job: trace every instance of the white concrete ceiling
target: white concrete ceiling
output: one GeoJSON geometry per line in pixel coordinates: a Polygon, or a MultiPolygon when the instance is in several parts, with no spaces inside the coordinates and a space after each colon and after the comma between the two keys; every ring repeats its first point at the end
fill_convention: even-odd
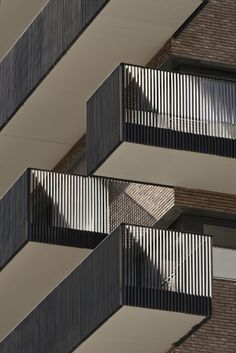
{"type": "Polygon", "coordinates": [[[95,175],[111,177],[128,180],[139,181],[170,186],[175,186],[196,189],[200,189],[225,193],[236,194],[236,159],[217,156],[208,154],[198,153],[172,149],[161,148],[132,143],[123,142],[96,171],[95,175]]]}
{"type": "Polygon", "coordinates": [[[75,269],[83,260],[86,257],[90,254],[91,250],[70,247],[51,245],[29,242],[9,263],[0,273],[0,342],[50,293],[55,287],[67,277],[69,273],[75,269]]]}
{"type": "Polygon", "coordinates": [[[26,167],[53,168],[62,157],[81,137],[85,132],[85,124],[86,118],[85,109],[88,98],[120,62],[125,62],[143,65],[147,63],[197,7],[201,4],[202,0],[111,0],[105,8],[87,29],[68,52],[15,115],[11,121],[0,133],[0,195],[5,192],[22,172],[26,167]]]}
{"type": "Polygon", "coordinates": [[[6,54],[38,14],[48,1],[49,0],[0,0],[0,61],[6,54]]]}
{"type": "Polygon", "coordinates": [[[118,353],[122,352],[133,353],[165,353],[170,349],[172,345],[189,332],[194,326],[202,321],[205,317],[167,311],[139,308],[124,306],[108,320],[97,330],[80,346],[73,353],[118,353]]]}

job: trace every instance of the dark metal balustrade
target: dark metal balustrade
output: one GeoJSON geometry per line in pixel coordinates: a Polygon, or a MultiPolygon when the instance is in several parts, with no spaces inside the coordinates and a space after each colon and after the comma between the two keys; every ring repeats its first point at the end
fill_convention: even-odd
{"type": "MultiPolygon", "coordinates": [[[[46,353],[71,352],[82,343],[86,344],[86,339],[108,319],[124,306],[149,309],[148,313],[155,311],[157,318],[159,314],[158,309],[187,314],[199,317],[200,322],[211,315],[212,295],[212,273],[211,258],[212,246],[211,237],[207,236],[146,228],[137,226],[122,225],[110,235],[17,327],[0,345],[0,353],[18,351],[28,353],[46,353]],[[37,332],[36,336],[32,336],[32,332],[37,332]]],[[[187,320],[186,315],[178,317],[178,326],[187,320]]],[[[149,331],[144,320],[143,324],[145,328],[142,332],[143,336],[149,331]]],[[[155,339],[160,340],[158,327],[155,333],[155,339]]],[[[128,338],[132,328],[128,326],[126,331],[128,338]]],[[[96,347],[102,351],[100,339],[96,347]]],[[[113,332],[110,328],[109,335],[113,332]]],[[[127,325],[125,319],[123,324],[127,325]]],[[[117,332],[114,333],[116,339],[117,332]]],[[[123,337],[123,342],[127,339],[123,337]]]]}
{"type": "Polygon", "coordinates": [[[124,65],[123,69],[124,81],[124,96],[125,122],[135,124],[169,129],[187,133],[236,139],[236,83],[232,82],[197,76],[168,72],[128,65],[124,65]]]}
{"type": "Polygon", "coordinates": [[[124,293],[124,301],[130,305],[143,306],[144,302],[147,307],[206,315],[210,315],[209,299],[212,295],[212,242],[210,236],[199,235],[188,233],[184,233],[137,226],[132,226],[124,225],[123,245],[124,257],[123,268],[125,292],[124,293]]]}
{"type": "Polygon", "coordinates": [[[144,144],[153,146],[213,154],[230,157],[236,157],[236,83],[229,81],[177,73],[161,71],[154,69],[122,64],[117,68],[97,90],[87,103],[88,170],[90,173],[97,168],[110,153],[123,141],[144,144]]]}
{"type": "Polygon", "coordinates": [[[40,170],[30,169],[25,172],[0,201],[0,269],[29,241],[34,241],[53,244],[93,248],[103,239],[108,231],[108,196],[107,181],[104,179],[88,178],[75,175],[70,175],[40,170]]]}
{"type": "Polygon", "coordinates": [[[85,231],[91,231],[101,233],[108,233],[108,217],[107,213],[108,207],[108,183],[106,179],[90,178],[76,175],[72,175],[38,170],[30,170],[30,224],[38,224],[61,228],[78,229],[85,231]]]}

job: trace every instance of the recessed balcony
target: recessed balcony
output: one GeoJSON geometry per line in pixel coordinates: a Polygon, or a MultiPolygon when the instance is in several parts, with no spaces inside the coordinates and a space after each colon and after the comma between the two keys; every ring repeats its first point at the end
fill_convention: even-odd
{"type": "Polygon", "coordinates": [[[229,193],[236,193],[235,179],[236,175],[236,82],[218,80],[210,78],[162,71],[141,67],[123,64],[118,67],[96,91],[89,100],[87,104],[87,135],[88,173],[97,175],[144,182],[229,193]]]}
{"type": "Polygon", "coordinates": [[[76,175],[68,175],[52,172],[30,169],[25,172],[0,201],[0,304],[0,342],[15,327],[72,271],[79,265],[105,237],[108,230],[108,193],[106,181],[94,178],[87,178],[76,175]]]}
{"type": "Polygon", "coordinates": [[[0,343],[0,352],[21,351],[26,353],[49,352],[53,349],[55,352],[102,353],[107,352],[118,353],[122,350],[131,352],[148,353],[164,353],[176,342],[184,336],[195,326],[210,317],[212,301],[212,264],[211,254],[212,250],[211,237],[207,236],[169,231],[162,231],[157,229],[126,225],[121,225],[98,246],[74,271],[33,310],[28,317],[24,320],[0,343]],[[32,331],[37,333],[32,341],[32,331]]]}

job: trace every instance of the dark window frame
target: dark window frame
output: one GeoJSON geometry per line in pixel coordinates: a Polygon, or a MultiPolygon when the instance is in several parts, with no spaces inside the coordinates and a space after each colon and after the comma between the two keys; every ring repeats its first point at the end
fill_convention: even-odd
{"type": "MultiPolygon", "coordinates": [[[[168,229],[173,229],[178,231],[204,234],[204,225],[209,225],[228,228],[235,229],[236,233],[236,220],[229,219],[221,217],[207,215],[207,210],[205,213],[203,210],[202,214],[183,212],[172,224],[168,229]]],[[[214,234],[205,234],[208,235],[213,235],[213,245],[217,247],[226,248],[233,248],[223,244],[223,241],[219,243],[214,244],[214,234]]],[[[235,242],[234,249],[236,249],[236,235],[235,238],[235,242]]]]}

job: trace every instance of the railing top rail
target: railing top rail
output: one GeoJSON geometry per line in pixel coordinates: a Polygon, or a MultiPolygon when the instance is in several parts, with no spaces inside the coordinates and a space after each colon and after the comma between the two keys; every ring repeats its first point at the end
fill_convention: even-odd
{"type": "Polygon", "coordinates": [[[178,234],[176,233],[182,234],[186,234],[199,236],[203,236],[211,238],[213,238],[213,235],[209,234],[202,234],[191,232],[187,232],[170,229],[166,229],[158,228],[154,226],[144,226],[136,224],[129,223],[131,224],[126,223],[122,223],[117,227],[124,227],[124,228],[128,227],[132,227],[142,229],[149,229],[166,232],[167,233],[173,233],[178,234]]]}
{"type": "MultiPolygon", "coordinates": [[[[228,78],[215,78],[209,75],[196,73],[186,73],[173,71],[169,70],[161,69],[150,67],[135,64],[123,63],[119,63],[121,64],[117,67],[121,66],[122,67],[128,66],[126,67],[137,67],[137,68],[149,70],[162,72],[175,74],[177,75],[191,77],[196,77],[204,79],[208,79],[210,80],[219,82],[219,81],[232,83],[236,84],[236,80],[228,78]]],[[[108,78],[110,76],[109,74],[108,78]]]]}

